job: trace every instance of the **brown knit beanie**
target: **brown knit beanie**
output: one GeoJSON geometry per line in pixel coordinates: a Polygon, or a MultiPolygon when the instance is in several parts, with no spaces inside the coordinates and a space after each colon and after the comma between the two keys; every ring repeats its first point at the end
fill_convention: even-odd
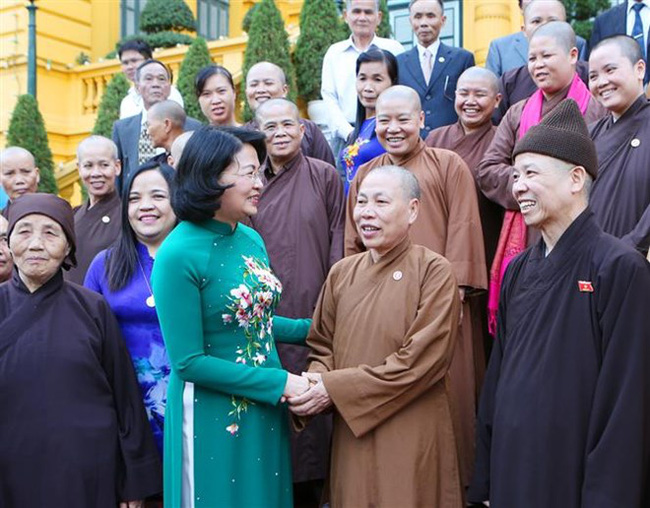
{"type": "Polygon", "coordinates": [[[572,99],[565,99],[543,118],[540,123],[530,128],[524,136],[516,143],[513,153],[513,159],[521,153],[530,152],[545,155],[583,167],[592,178],[596,180],[598,169],[597,155],[594,143],[591,139],[584,119],[576,102],[572,99]]]}

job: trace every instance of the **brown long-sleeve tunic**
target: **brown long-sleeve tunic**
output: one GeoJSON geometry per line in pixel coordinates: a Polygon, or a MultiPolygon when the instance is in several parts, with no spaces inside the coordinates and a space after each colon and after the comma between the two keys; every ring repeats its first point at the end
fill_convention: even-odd
{"type": "Polygon", "coordinates": [[[347,257],[333,267],[321,294],[307,342],[312,349],[310,371],[323,373],[322,379],[335,407],[330,476],[330,503],[332,507],[419,507],[454,508],[462,506],[462,493],[448,384],[448,370],[454,347],[460,305],[451,267],[445,259],[423,247],[413,245],[408,238],[375,263],[369,253],[347,257]]]}
{"type": "Polygon", "coordinates": [[[114,192],[91,207],[88,200],[75,210],[74,216],[77,245],[76,257],[78,265],[64,274],[66,280],[82,285],[87,271],[94,257],[101,251],[111,246],[121,233],[121,201],[118,194],[114,192]]]}
{"type": "MultiPolygon", "coordinates": [[[[384,154],[361,166],[350,187],[346,214],[345,249],[347,255],[364,250],[355,226],[352,214],[361,182],[372,168],[389,164],[401,166],[413,172],[418,180],[421,190],[420,210],[418,218],[411,228],[410,237],[415,244],[422,245],[444,256],[450,262],[458,285],[473,290],[483,290],[487,288],[487,273],[481,227],[474,180],[467,166],[460,156],[448,150],[429,148],[421,140],[413,153],[401,158],[394,158],[389,154],[384,154]]],[[[458,439],[461,457],[463,481],[468,483],[472,460],[475,410],[476,405],[472,327],[470,306],[466,299],[456,350],[450,369],[450,384],[456,415],[458,439]]]]}

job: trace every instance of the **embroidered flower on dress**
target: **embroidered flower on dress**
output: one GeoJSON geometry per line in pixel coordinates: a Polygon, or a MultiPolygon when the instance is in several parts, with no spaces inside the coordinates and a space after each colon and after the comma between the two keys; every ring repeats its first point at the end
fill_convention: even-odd
{"type": "MultiPolygon", "coordinates": [[[[243,331],[247,342],[243,345],[238,345],[235,351],[236,355],[235,362],[253,367],[260,367],[267,361],[269,353],[273,350],[272,319],[273,310],[279,301],[282,288],[281,283],[266,264],[252,257],[243,256],[244,264],[243,283],[229,291],[229,303],[226,308],[231,312],[222,314],[222,320],[224,324],[236,323],[243,331]]],[[[240,420],[241,414],[246,412],[249,404],[254,404],[246,398],[238,399],[233,396],[231,402],[234,408],[229,413],[236,421],[240,420]]],[[[234,422],[225,429],[233,435],[239,430],[239,424],[234,422]]]]}

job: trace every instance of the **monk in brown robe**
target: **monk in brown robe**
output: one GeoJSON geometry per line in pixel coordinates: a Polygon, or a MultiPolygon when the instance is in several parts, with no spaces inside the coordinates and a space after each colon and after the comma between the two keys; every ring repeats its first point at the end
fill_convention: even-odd
{"type": "Polygon", "coordinates": [[[628,36],[620,35],[602,41],[592,51],[590,58],[590,88],[597,100],[608,109],[609,115],[590,126],[590,134],[598,152],[599,175],[593,186],[590,198],[590,204],[597,220],[605,232],[620,238],[646,255],[650,246],[650,104],[643,92],[643,81],[646,65],[642,57],[638,43],[628,36]]]}
{"type": "MultiPolygon", "coordinates": [[[[577,77],[575,69],[578,56],[573,29],[565,22],[554,21],[546,24],[535,30],[530,39],[528,69],[537,87],[542,91],[543,97],[541,112],[542,118],[568,96],[569,92],[577,77]]],[[[491,200],[510,210],[520,210],[512,195],[512,172],[513,168],[512,153],[519,134],[522,112],[530,99],[525,99],[513,105],[508,111],[499,125],[494,138],[478,168],[478,183],[483,193],[491,200]]],[[[591,96],[583,116],[587,124],[605,116],[606,110],[591,96]]]]}
{"type": "Polygon", "coordinates": [[[376,105],[377,137],[387,152],[360,167],[350,187],[346,214],[345,251],[347,256],[365,249],[354,222],[353,213],[360,184],[372,168],[384,165],[398,165],[413,172],[420,184],[422,194],[420,219],[411,228],[410,236],[415,244],[422,245],[448,258],[459,286],[460,297],[464,303],[458,341],[450,370],[451,386],[457,417],[461,465],[464,481],[469,481],[468,474],[472,464],[472,445],[474,437],[475,397],[473,346],[471,316],[466,296],[487,289],[487,277],[482,233],[474,180],[470,171],[459,155],[446,150],[426,147],[419,135],[424,119],[418,94],[410,88],[396,85],[381,93],[376,105]]]}
{"type": "Polygon", "coordinates": [[[74,218],[77,241],[77,266],[68,271],[65,275],[66,280],[82,285],[88,268],[96,255],[101,251],[109,247],[119,236],[121,229],[121,214],[120,199],[116,189],[116,179],[121,172],[121,168],[116,145],[109,139],[102,136],[90,136],[82,141],[77,147],[77,155],[80,178],[89,195],[87,201],[75,210],[74,218]]]}
{"type": "MultiPolygon", "coordinates": [[[[493,116],[495,123],[499,123],[509,108],[516,103],[529,97],[538,89],[529,72],[527,64],[517,68],[511,69],[503,73],[500,80],[500,90],[502,94],[502,100],[493,116]]],[[[541,26],[552,21],[566,21],[566,8],[560,0],[531,0],[524,8],[523,12],[524,24],[522,29],[526,37],[530,39],[534,31],[541,26]]],[[[588,82],[588,63],[580,59],[576,64],[576,71],[586,85],[588,82]]]]}
{"type": "Polygon", "coordinates": [[[329,484],[330,507],[418,507],[461,508],[463,494],[452,420],[452,407],[448,385],[448,371],[455,343],[460,304],[452,265],[441,256],[420,245],[414,245],[409,238],[409,228],[423,219],[418,182],[411,171],[389,166],[374,169],[357,188],[353,216],[366,252],[345,258],[333,267],[322,290],[307,341],[312,350],[308,376],[313,384],[307,393],[289,400],[291,410],[295,415],[308,416],[333,408],[334,426],[329,484]]]}
{"type": "MultiPolygon", "coordinates": [[[[271,99],[258,106],[256,120],[261,131],[267,135],[267,160],[262,168],[264,185],[257,208],[257,214],[250,218],[251,226],[258,231],[264,240],[273,269],[283,285],[283,295],[276,311],[280,315],[292,318],[308,318],[312,316],[320,291],[330,269],[343,255],[343,240],[345,201],[343,184],[334,167],[320,160],[305,156],[300,146],[306,127],[300,122],[298,109],[295,104],[285,99],[271,99]]],[[[331,417],[325,415],[317,418],[306,432],[292,435],[292,457],[296,499],[317,505],[327,471],[331,430],[331,417]]],[[[306,369],[309,349],[303,346],[278,344],[278,352],[284,368],[298,375],[306,369]]]]}
{"type": "MultiPolygon", "coordinates": [[[[491,71],[481,67],[471,67],[463,72],[458,80],[455,95],[455,110],[460,120],[455,124],[439,128],[429,133],[425,141],[426,146],[451,150],[463,158],[476,180],[477,167],[483,155],[493,138],[496,128],[491,122],[491,117],[501,98],[498,88],[498,77],[491,71]]],[[[485,371],[486,353],[491,345],[491,339],[487,332],[487,293],[483,292],[474,295],[468,299],[472,317],[476,395],[478,399],[485,371]]],[[[496,247],[503,218],[503,208],[486,198],[476,186],[485,249],[486,267],[489,270],[496,247]]]]}
{"type": "MultiPolygon", "coordinates": [[[[246,96],[249,106],[254,113],[263,102],[275,98],[286,98],[289,91],[285,73],[282,68],[270,62],[259,62],[251,67],[246,76],[246,96]]],[[[326,138],[315,123],[306,119],[300,119],[300,123],[304,126],[304,133],[301,145],[303,154],[309,157],[321,160],[335,167],[335,160],[326,138]]],[[[258,129],[258,122],[254,119],[243,126],[247,128],[258,129]]]]}

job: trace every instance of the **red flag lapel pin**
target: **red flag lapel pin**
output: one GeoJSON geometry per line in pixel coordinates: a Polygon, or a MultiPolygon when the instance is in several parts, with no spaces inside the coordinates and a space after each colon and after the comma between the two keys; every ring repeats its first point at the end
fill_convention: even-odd
{"type": "Polygon", "coordinates": [[[584,292],[593,293],[594,289],[593,285],[591,281],[583,281],[579,280],[578,283],[578,287],[580,292],[584,292]]]}

